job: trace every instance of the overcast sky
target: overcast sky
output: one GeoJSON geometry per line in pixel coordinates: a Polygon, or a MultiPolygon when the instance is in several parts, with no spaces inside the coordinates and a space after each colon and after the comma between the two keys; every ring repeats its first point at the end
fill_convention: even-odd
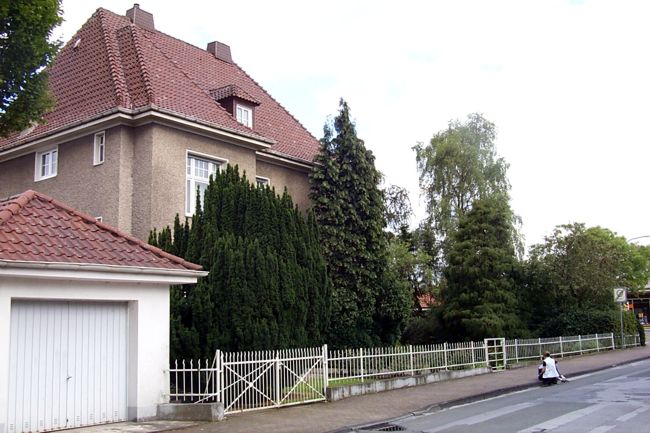
{"type": "MultiPolygon", "coordinates": [[[[650,152],[648,129],[650,118],[650,24],[650,2],[617,0],[462,1],[358,0],[297,1],[281,0],[216,1],[140,0],[140,7],[154,15],[156,29],[202,48],[215,39],[231,46],[233,59],[320,139],[325,118],[336,113],[341,96],[349,102],[359,135],[375,154],[377,168],[385,175],[387,183],[409,188],[417,216],[413,224],[423,217],[413,146],[418,142],[428,142],[434,133],[446,127],[449,121],[477,111],[498,126],[497,151],[511,165],[508,174],[512,187],[512,208],[522,217],[527,246],[539,242],[558,224],[577,222],[606,227],[628,238],[650,234],[650,207],[647,188],[650,152]]],[[[64,23],[56,33],[66,42],[99,6],[123,15],[135,2],[119,0],[63,0],[64,23]]]]}

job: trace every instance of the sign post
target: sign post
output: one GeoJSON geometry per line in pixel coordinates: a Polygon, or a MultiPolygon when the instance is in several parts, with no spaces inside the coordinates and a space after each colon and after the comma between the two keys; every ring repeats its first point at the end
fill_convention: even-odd
{"type": "Polygon", "coordinates": [[[623,323],[623,305],[627,300],[627,292],[625,288],[614,288],[614,298],[615,302],[619,303],[620,315],[621,337],[621,348],[625,348],[624,332],[623,323]]]}

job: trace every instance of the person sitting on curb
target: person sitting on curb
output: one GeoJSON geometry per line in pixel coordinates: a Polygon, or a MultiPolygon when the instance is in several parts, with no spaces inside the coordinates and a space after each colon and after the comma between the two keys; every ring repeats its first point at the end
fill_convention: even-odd
{"type": "Polygon", "coordinates": [[[544,351],[544,358],[542,362],[543,369],[542,374],[542,379],[543,385],[557,384],[557,382],[560,377],[560,375],[557,369],[556,362],[551,356],[549,351],[544,351]]]}

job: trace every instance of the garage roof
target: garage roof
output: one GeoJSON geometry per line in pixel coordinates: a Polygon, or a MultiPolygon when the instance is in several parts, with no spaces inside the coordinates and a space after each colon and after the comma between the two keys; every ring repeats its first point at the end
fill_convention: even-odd
{"type": "Polygon", "coordinates": [[[157,269],[199,271],[201,267],[149,245],[134,237],[96,220],[91,216],[70,207],[50,197],[32,190],[0,201],[0,261],[36,262],[122,266],[157,269]]]}

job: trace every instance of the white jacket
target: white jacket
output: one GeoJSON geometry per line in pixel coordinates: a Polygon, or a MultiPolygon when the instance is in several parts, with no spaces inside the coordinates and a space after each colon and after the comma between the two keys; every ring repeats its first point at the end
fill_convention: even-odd
{"type": "Polygon", "coordinates": [[[542,377],[545,378],[558,378],[559,374],[556,367],[556,362],[553,358],[549,357],[548,357],[544,359],[545,370],[542,377]]]}

